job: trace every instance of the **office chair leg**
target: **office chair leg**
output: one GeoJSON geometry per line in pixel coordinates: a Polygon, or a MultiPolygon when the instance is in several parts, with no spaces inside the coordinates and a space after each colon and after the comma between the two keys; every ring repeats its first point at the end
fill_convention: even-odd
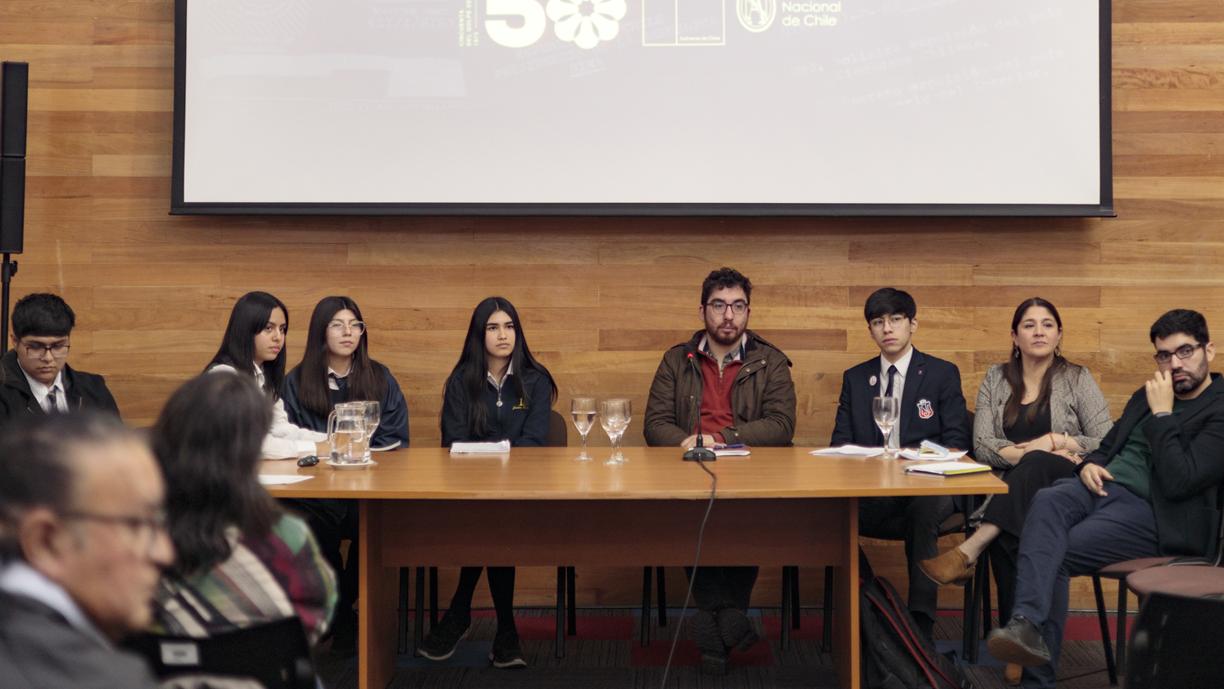
{"type": "Polygon", "coordinates": [[[800,629],[801,609],[799,583],[799,568],[796,566],[791,566],[791,573],[792,621],[792,629],[800,629]]]}
{"type": "Polygon", "coordinates": [[[402,566],[399,570],[399,580],[397,632],[397,653],[402,654],[407,653],[408,637],[409,580],[409,573],[408,568],[402,566]]]}
{"type": "Polygon", "coordinates": [[[555,618],[555,657],[559,659],[565,657],[565,640],[564,636],[565,624],[565,617],[564,612],[566,600],[566,580],[565,567],[558,566],[556,570],[556,595],[555,618]]]}
{"type": "Polygon", "coordinates": [[[438,567],[429,567],[429,591],[430,621],[431,629],[438,624],[438,567]]]}
{"type": "Polygon", "coordinates": [[[1127,619],[1128,615],[1127,602],[1128,595],[1125,580],[1118,581],[1117,613],[1115,647],[1115,661],[1118,674],[1124,674],[1126,665],[1127,619]]]}
{"type": "MultiPolygon", "coordinates": [[[[982,632],[980,638],[986,638],[992,627],[992,617],[991,584],[988,553],[983,552],[979,559],[979,567],[982,571],[981,588],[982,592],[980,599],[982,606],[982,632]]],[[[1000,626],[1006,624],[1006,620],[1000,620],[1000,626]]]]}
{"type": "Polygon", "coordinates": [[[574,566],[566,567],[567,609],[568,609],[567,632],[569,636],[576,636],[576,571],[574,566]]]}
{"type": "Polygon", "coordinates": [[[643,583],[640,622],[640,645],[644,647],[649,644],[650,628],[651,602],[652,568],[646,565],[643,569],[643,583]]]}
{"type": "Polygon", "coordinates": [[[792,589],[791,588],[791,568],[785,565],[782,569],[781,598],[780,648],[784,651],[788,650],[790,639],[790,628],[792,611],[791,604],[792,589]]]}
{"type": "Polygon", "coordinates": [[[414,649],[419,648],[424,638],[425,604],[425,567],[417,567],[415,571],[416,575],[414,615],[414,649]]]}
{"type": "Polygon", "coordinates": [[[832,649],[833,619],[834,610],[833,605],[833,584],[834,568],[826,565],[824,573],[824,595],[823,599],[821,652],[831,653],[832,649]]]}
{"type": "Polygon", "coordinates": [[[657,592],[658,626],[663,627],[668,626],[667,615],[667,602],[665,580],[665,568],[660,566],[656,568],[657,592]]]}
{"type": "MultiPolygon", "coordinates": [[[[1117,686],[1117,671],[1110,636],[1100,577],[1094,573],[1092,580],[1098,614],[1098,618],[1110,685],[1117,686]]],[[[1121,581],[1120,585],[1125,585],[1121,581]]]]}

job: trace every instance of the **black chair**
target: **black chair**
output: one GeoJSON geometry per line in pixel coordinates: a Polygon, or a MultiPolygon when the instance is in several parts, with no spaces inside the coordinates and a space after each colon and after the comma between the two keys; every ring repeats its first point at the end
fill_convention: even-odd
{"type": "Polygon", "coordinates": [[[255,680],[266,689],[313,689],[317,684],[305,633],[297,616],[215,635],[208,638],[144,635],[128,639],[123,645],[145,658],[156,677],[161,681],[182,677],[208,676],[255,680]]]}
{"type": "Polygon", "coordinates": [[[1128,648],[1128,668],[1125,686],[1129,689],[1182,689],[1220,687],[1224,675],[1224,659],[1216,633],[1224,626],[1224,599],[1184,597],[1154,591],[1145,600],[1138,615],[1128,648]]]}

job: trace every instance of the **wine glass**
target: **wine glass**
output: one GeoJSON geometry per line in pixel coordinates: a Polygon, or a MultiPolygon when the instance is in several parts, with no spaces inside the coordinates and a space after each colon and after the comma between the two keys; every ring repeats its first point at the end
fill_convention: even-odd
{"type": "Polygon", "coordinates": [[[381,406],[379,401],[363,401],[363,412],[368,440],[364,458],[366,462],[372,461],[371,450],[375,433],[381,419],[381,406]]]}
{"type": "Polygon", "coordinates": [[[597,413],[595,399],[588,397],[576,397],[571,399],[571,414],[574,425],[582,440],[582,449],[580,454],[576,459],[580,461],[589,461],[593,458],[587,452],[587,439],[594,422],[597,413]]]}
{"type": "Polygon", "coordinates": [[[898,448],[894,446],[891,436],[891,432],[899,417],[900,403],[896,397],[890,396],[873,397],[872,406],[873,418],[884,437],[884,458],[889,459],[895,459],[898,448]]]}
{"type": "Polygon", "coordinates": [[[629,399],[614,399],[602,400],[599,404],[599,413],[601,426],[607,434],[613,446],[613,452],[605,464],[614,465],[621,464],[626,461],[621,448],[620,441],[631,420],[631,405],[629,399]]]}

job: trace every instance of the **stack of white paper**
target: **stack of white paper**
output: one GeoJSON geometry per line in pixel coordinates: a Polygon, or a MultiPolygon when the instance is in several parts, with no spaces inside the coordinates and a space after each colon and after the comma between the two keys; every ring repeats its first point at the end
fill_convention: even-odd
{"type": "Polygon", "coordinates": [[[502,454],[510,452],[511,445],[509,440],[503,440],[499,442],[458,442],[452,443],[450,450],[450,454],[502,454]]]}

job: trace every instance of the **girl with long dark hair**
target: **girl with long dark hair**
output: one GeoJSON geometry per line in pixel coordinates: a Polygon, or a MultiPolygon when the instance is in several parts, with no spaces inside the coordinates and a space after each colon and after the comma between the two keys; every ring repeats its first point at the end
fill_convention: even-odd
{"type": "Polygon", "coordinates": [[[164,576],[156,608],[157,625],[170,634],[203,636],[297,615],[313,644],[324,631],[336,602],[335,578],[304,522],[282,511],[258,482],[259,452],[271,420],[271,401],[248,377],[231,373],[212,373],[195,378],[178,389],[166,404],[151,432],[152,447],[166,481],[167,528],[177,556],[173,568],[164,576]]]}
{"type": "MultiPolygon", "coordinates": [[[[327,296],[317,304],[311,316],[303,360],[285,378],[282,397],[289,421],[302,428],[326,433],[328,415],[337,403],[365,400],[380,402],[380,421],[369,446],[376,449],[406,447],[409,442],[409,424],[407,404],[397,382],[387,367],[368,356],[368,327],[356,302],[345,296],[327,296]]],[[[353,609],[358,587],[357,551],[358,535],[358,510],[356,501],[336,499],[299,499],[284,501],[287,506],[303,514],[329,562],[340,578],[340,601],[333,626],[332,651],[347,651],[356,647],[356,616],[353,609]],[[342,555],[341,542],[350,539],[347,562],[342,555]]]]}
{"type": "MultiPolygon", "coordinates": [[[[978,392],[974,429],[974,458],[1002,470],[1009,493],[992,497],[981,512],[981,525],[962,545],[920,563],[922,570],[939,584],[962,583],[972,575],[976,560],[988,547],[997,584],[1001,619],[1010,618],[1015,587],[1016,555],[1025,516],[1034,494],[1061,478],[1074,476],[1083,455],[1096,449],[1112,425],[1104,396],[1088,369],[1068,362],[1061,354],[1062,320],[1054,305],[1038,296],[1023,301],[1014,312],[1011,331],[1013,344],[1008,361],[990,368],[978,392]]],[[[1011,668],[1008,679],[1018,679],[1017,669],[1011,668]]]]}
{"type": "MultiPolygon", "coordinates": [[[[512,446],[543,446],[547,439],[550,411],[557,394],[556,386],[549,372],[530,352],[517,310],[503,297],[490,297],[480,302],[474,310],[460,357],[446,383],[441,423],[443,447],[455,442],[509,440],[512,446]]],[[[445,616],[418,649],[418,655],[434,660],[448,659],[470,628],[472,598],[483,568],[465,566],[461,571],[459,584],[445,616]]],[[[513,618],[514,567],[487,567],[489,584],[496,612],[498,626],[489,660],[498,668],[526,667],[513,618]]]]}
{"type": "Polygon", "coordinates": [[[283,302],[267,292],[255,291],[243,295],[234,305],[219,349],[205,369],[207,371],[230,371],[251,377],[273,402],[271,424],[262,446],[262,453],[265,458],[287,458],[316,453],[319,444],[326,439],[326,434],[297,427],[289,421],[280,394],[285,371],[285,338],[288,331],[288,312],[283,302]]]}

